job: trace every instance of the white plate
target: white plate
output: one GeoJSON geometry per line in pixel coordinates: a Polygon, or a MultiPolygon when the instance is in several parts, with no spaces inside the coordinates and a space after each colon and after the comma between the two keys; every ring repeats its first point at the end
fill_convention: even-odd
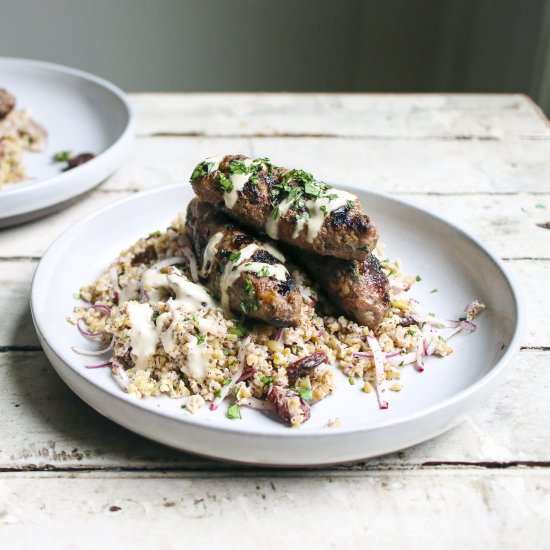
{"type": "Polygon", "coordinates": [[[16,108],[27,108],[31,110],[36,120],[48,130],[48,139],[45,151],[37,153],[25,153],[23,161],[27,169],[28,179],[21,183],[5,186],[0,192],[0,228],[32,219],[63,207],[63,205],[95,187],[119,167],[129,152],[133,136],[133,119],[131,109],[123,92],[112,84],[90,74],[57,65],[35,61],[0,57],[0,86],[11,92],[17,99],[16,108]],[[62,164],[52,162],[52,154],[68,149],[76,154],[83,152],[92,152],[97,156],[87,163],[66,172],[61,172],[62,164]]]}
{"type": "Polygon", "coordinates": [[[179,211],[184,210],[193,193],[189,185],[178,184],[135,195],[106,208],[80,222],[60,237],[45,254],[34,276],[31,304],[34,322],[42,345],[56,371],[75,393],[102,414],[132,431],[176,448],[216,458],[265,465],[313,465],[356,460],[404,448],[440,434],[459,422],[478,405],[482,404],[501,379],[512,356],[519,346],[520,304],[513,284],[501,263],[479,243],[460,229],[430,213],[393,198],[353,188],[379,227],[388,255],[402,259],[407,272],[423,276],[412,292],[426,309],[450,318],[461,314],[465,305],[477,297],[489,307],[479,320],[479,329],[471,335],[456,337],[454,354],[445,359],[429,358],[424,374],[406,366],[403,375],[403,390],[399,393],[390,392],[390,408],[379,410],[374,394],[363,394],[359,384],[351,387],[343,375],[337,375],[338,388],[335,393],[313,407],[311,420],[298,429],[291,429],[253,410],[243,409],[243,420],[230,420],[225,417],[225,407],[211,413],[206,406],[193,416],[180,408],[180,401],[165,397],[140,400],[121,392],[107,369],[83,369],[86,360],[70,351],[70,345],[82,345],[82,338],[65,319],[75,305],[73,295],[83,283],[92,282],[120,251],[151,231],[166,228],[179,211]],[[341,428],[327,428],[327,420],[341,418],[341,428]]]}

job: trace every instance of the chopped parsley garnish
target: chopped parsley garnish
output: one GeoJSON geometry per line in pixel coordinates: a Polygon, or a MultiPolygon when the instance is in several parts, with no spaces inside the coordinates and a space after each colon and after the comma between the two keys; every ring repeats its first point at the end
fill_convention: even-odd
{"type": "Polygon", "coordinates": [[[409,328],[407,331],[408,334],[412,336],[416,336],[416,331],[412,329],[409,328]]]}
{"type": "Polygon", "coordinates": [[[161,231],[159,230],[155,231],[154,231],[150,233],[149,232],[149,237],[157,237],[161,235],[161,231]]]}
{"type": "Polygon", "coordinates": [[[273,380],[273,377],[271,376],[263,376],[261,380],[264,385],[268,385],[272,384],[273,380]]]}
{"type": "Polygon", "coordinates": [[[65,150],[67,151],[60,151],[54,154],[52,158],[54,162],[66,162],[70,160],[72,156],[72,155],[71,151],[65,150]]]}
{"type": "Polygon", "coordinates": [[[199,333],[197,336],[197,344],[200,345],[204,343],[206,339],[206,335],[202,334],[204,333],[199,333]]]}
{"type": "Polygon", "coordinates": [[[180,405],[181,410],[182,409],[186,409],[186,404],[184,403],[180,405]]]}
{"type": "Polygon", "coordinates": [[[251,166],[251,170],[256,172],[265,171],[271,175],[273,166],[269,158],[262,157],[264,158],[258,158],[253,160],[251,166]]]}
{"type": "Polygon", "coordinates": [[[278,204],[273,208],[272,213],[272,217],[274,220],[278,219],[279,215],[279,206],[278,204]]]}
{"type": "Polygon", "coordinates": [[[250,296],[254,295],[254,287],[253,283],[251,279],[246,279],[245,284],[245,292],[250,296]]]}
{"type": "Polygon", "coordinates": [[[254,301],[246,302],[242,302],[241,300],[240,304],[240,308],[241,310],[244,314],[251,313],[258,311],[259,307],[258,303],[254,301]]]}
{"type": "Polygon", "coordinates": [[[240,338],[244,337],[245,336],[249,333],[247,329],[241,323],[235,322],[235,326],[228,328],[228,332],[235,335],[240,338]]]}
{"type": "Polygon", "coordinates": [[[439,290],[436,288],[435,288],[431,290],[430,293],[435,293],[439,290]]]}
{"type": "Polygon", "coordinates": [[[227,418],[234,420],[235,419],[242,419],[240,407],[238,404],[233,404],[228,408],[227,413],[227,418]]]}
{"type": "Polygon", "coordinates": [[[418,282],[420,282],[422,280],[420,275],[416,275],[415,281],[416,280],[418,282]]]}
{"type": "Polygon", "coordinates": [[[80,293],[73,293],[73,297],[75,300],[79,300],[80,298],[80,293]]]}
{"type": "Polygon", "coordinates": [[[347,200],[346,203],[349,209],[351,209],[355,206],[355,202],[352,200],[347,200]]]}
{"type": "Polygon", "coordinates": [[[254,185],[258,185],[259,181],[259,176],[256,174],[252,174],[249,179],[249,182],[254,185]]]}
{"type": "Polygon", "coordinates": [[[232,262],[237,262],[240,258],[240,252],[236,251],[237,252],[232,252],[229,256],[229,260],[232,262]]]}
{"type": "Polygon", "coordinates": [[[363,247],[359,247],[359,250],[364,252],[368,254],[369,252],[370,254],[370,250],[369,247],[365,246],[363,247]]]}
{"type": "Polygon", "coordinates": [[[220,397],[221,395],[221,391],[222,390],[218,389],[214,391],[214,396],[216,397],[220,397]]]}
{"type": "Polygon", "coordinates": [[[303,387],[301,387],[297,389],[299,395],[304,401],[308,402],[308,403],[312,401],[312,392],[311,388],[303,387]]]}
{"type": "Polygon", "coordinates": [[[258,273],[258,276],[261,277],[265,277],[269,275],[269,267],[267,266],[263,266],[258,273]]]}
{"type": "Polygon", "coordinates": [[[221,171],[218,175],[217,181],[219,185],[224,191],[225,192],[231,192],[233,189],[233,184],[230,178],[229,178],[224,174],[221,171]]]}
{"type": "Polygon", "coordinates": [[[321,212],[323,213],[324,217],[328,216],[328,210],[326,206],[325,205],[321,205],[320,208],[321,212]]]}
{"type": "Polygon", "coordinates": [[[355,379],[353,377],[349,377],[348,380],[349,384],[351,385],[355,385],[355,379]]]}
{"type": "Polygon", "coordinates": [[[193,171],[191,176],[191,180],[201,177],[206,176],[213,172],[218,166],[216,162],[211,162],[203,161],[197,165],[193,171]]]}
{"type": "Polygon", "coordinates": [[[236,159],[230,161],[229,166],[229,170],[233,173],[240,174],[244,174],[248,173],[248,168],[245,163],[244,161],[236,159]]]}
{"type": "Polygon", "coordinates": [[[222,383],[223,386],[226,386],[230,384],[231,382],[231,378],[225,378],[222,383]]]}
{"type": "Polygon", "coordinates": [[[540,209],[544,209],[546,208],[545,205],[539,203],[535,205],[535,207],[540,209]]]}

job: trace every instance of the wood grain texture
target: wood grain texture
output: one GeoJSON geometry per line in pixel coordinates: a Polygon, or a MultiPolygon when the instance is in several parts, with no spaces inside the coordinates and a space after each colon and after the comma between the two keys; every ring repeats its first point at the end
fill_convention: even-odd
{"type": "Polygon", "coordinates": [[[426,94],[279,94],[134,94],[133,101],[139,120],[138,135],[167,134],[188,135],[192,137],[213,136],[270,136],[367,137],[372,138],[403,137],[407,139],[499,139],[511,137],[528,138],[548,138],[548,130],[540,114],[530,101],[520,95],[466,94],[431,95],[426,94]]]}

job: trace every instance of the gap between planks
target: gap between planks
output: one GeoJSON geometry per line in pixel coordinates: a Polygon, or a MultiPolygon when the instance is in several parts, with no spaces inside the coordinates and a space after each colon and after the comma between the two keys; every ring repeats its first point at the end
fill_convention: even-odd
{"type": "Polygon", "coordinates": [[[469,462],[465,461],[433,461],[420,464],[380,464],[358,463],[329,465],[316,467],[276,467],[272,466],[262,467],[250,465],[238,465],[226,462],[213,462],[209,464],[183,467],[179,466],[153,466],[149,467],[139,466],[134,467],[88,466],[59,467],[48,464],[39,467],[33,464],[0,468],[0,474],[41,474],[60,477],[98,474],[128,477],[191,477],[195,478],[206,477],[232,477],[236,475],[244,477],[330,477],[334,476],[345,477],[361,477],[368,474],[400,471],[405,472],[456,471],[476,473],[483,471],[518,471],[547,470],[550,466],[550,461],[469,462]]]}

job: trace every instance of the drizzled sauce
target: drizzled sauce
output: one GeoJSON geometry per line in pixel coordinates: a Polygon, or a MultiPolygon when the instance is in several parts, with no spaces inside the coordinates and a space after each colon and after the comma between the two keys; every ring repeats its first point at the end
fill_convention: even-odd
{"type": "Polygon", "coordinates": [[[223,232],[217,232],[210,238],[204,251],[201,271],[200,272],[200,277],[206,278],[210,274],[217,251],[217,248],[224,235],[223,232]]]}
{"type": "MultiPolygon", "coordinates": [[[[235,205],[239,197],[240,193],[248,181],[251,174],[247,172],[243,174],[237,173],[231,174],[230,178],[232,185],[231,191],[226,191],[224,194],[224,200],[226,207],[232,209],[235,205]]],[[[248,169],[252,163],[252,159],[243,159],[242,161],[246,167],[248,169]]]]}

